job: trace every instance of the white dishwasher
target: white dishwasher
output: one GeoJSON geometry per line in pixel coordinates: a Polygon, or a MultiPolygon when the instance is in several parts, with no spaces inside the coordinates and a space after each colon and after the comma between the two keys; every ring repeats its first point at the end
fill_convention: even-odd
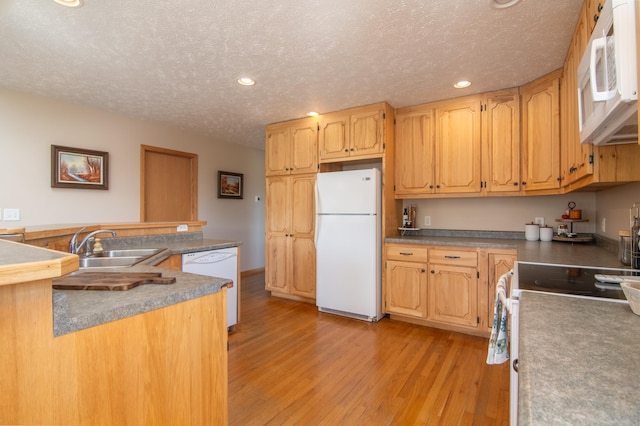
{"type": "Polygon", "coordinates": [[[184,272],[233,280],[233,287],[227,290],[228,301],[227,316],[227,327],[231,327],[237,323],[238,301],[238,247],[230,247],[228,248],[182,254],[182,271],[184,272]]]}

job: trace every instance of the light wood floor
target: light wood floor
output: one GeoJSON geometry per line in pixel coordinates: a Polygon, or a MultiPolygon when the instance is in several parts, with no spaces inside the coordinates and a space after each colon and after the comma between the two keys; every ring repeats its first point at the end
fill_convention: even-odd
{"type": "Polygon", "coordinates": [[[402,425],[425,424],[455,425],[460,424],[489,425],[508,425],[509,397],[508,363],[497,366],[486,366],[487,339],[384,319],[375,324],[318,312],[314,305],[273,297],[264,290],[264,273],[242,278],[242,321],[229,336],[229,425],[402,425]]]}

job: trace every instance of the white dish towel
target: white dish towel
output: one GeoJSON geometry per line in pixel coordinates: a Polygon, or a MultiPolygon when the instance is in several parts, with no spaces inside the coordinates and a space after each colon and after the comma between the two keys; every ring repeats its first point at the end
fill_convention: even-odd
{"type": "Polygon", "coordinates": [[[496,291],[494,309],[494,316],[492,330],[490,337],[487,360],[487,364],[498,364],[506,362],[509,358],[508,347],[508,315],[507,298],[508,280],[513,274],[513,270],[500,277],[496,286],[496,291]]]}

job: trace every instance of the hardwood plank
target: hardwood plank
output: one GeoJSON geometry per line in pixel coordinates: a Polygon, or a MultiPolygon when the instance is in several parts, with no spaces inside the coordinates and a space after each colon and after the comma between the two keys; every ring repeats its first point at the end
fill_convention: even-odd
{"type": "Polygon", "coordinates": [[[396,321],[384,318],[377,323],[369,323],[318,312],[315,305],[271,296],[264,289],[264,272],[244,277],[241,298],[244,319],[229,336],[229,425],[336,425],[367,424],[371,425],[432,424],[508,425],[509,369],[508,363],[497,366],[486,365],[487,340],[483,338],[396,321]]]}

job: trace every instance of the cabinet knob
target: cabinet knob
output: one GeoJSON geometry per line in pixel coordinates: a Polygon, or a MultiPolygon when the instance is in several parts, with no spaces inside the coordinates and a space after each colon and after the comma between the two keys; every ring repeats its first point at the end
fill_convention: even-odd
{"type": "Polygon", "coordinates": [[[421,272],[424,273],[427,271],[425,269],[421,269],[421,272]]]}
{"type": "Polygon", "coordinates": [[[513,182],[515,183],[512,185],[517,186],[519,185],[518,182],[513,182]]]}
{"type": "Polygon", "coordinates": [[[598,3],[598,7],[597,8],[598,12],[601,12],[603,10],[603,6],[602,3],[598,3]]]}
{"type": "Polygon", "coordinates": [[[526,184],[526,182],[524,181],[521,183],[524,187],[526,184]]]}
{"type": "Polygon", "coordinates": [[[343,150],[347,153],[349,152],[349,149],[347,149],[343,150]]]}
{"type": "Polygon", "coordinates": [[[438,183],[436,186],[436,189],[439,189],[440,187],[440,186],[438,183]]]}
{"type": "Polygon", "coordinates": [[[435,270],[431,270],[430,272],[431,274],[435,274],[435,270]]]}
{"type": "Polygon", "coordinates": [[[354,151],[356,149],[352,148],[351,147],[350,151],[354,151]]]}
{"type": "Polygon", "coordinates": [[[433,189],[433,185],[429,185],[429,189],[433,189]]]}
{"type": "Polygon", "coordinates": [[[593,20],[595,21],[593,22],[597,22],[599,18],[599,15],[594,15],[593,20]]]}

